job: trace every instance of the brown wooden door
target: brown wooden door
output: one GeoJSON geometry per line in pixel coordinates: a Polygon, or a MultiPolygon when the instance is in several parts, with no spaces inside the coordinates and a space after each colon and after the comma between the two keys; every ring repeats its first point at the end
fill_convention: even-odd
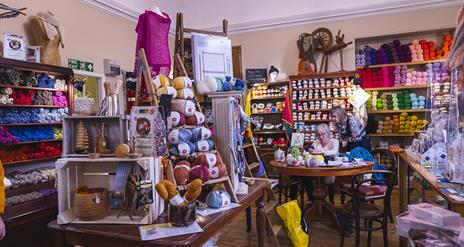
{"type": "Polygon", "coordinates": [[[241,46],[233,46],[232,49],[233,68],[233,75],[234,77],[243,79],[242,70],[242,51],[241,46]]]}

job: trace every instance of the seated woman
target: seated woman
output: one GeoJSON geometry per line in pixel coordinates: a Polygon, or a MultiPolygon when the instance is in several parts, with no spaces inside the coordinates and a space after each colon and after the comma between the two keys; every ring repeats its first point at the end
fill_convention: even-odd
{"type": "MultiPolygon", "coordinates": [[[[339,140],[335,138],[331,137],[331,132],[327,124],[319,124],[317,127],[317,140],[313,141],[312,147],[314,151],[313,152],[321,153],[325,156],[336,155],[339,153],[339,140]]],[[[335,177],[331,176],[323,178],[326,185],[327,183],[329,195],[329,199],[332,204],[334,203],[334,197],[335,189],[334,185],[335,177]]]]}
{"type": "Polygon", "coordinates": [[[360,119],[352,115],[347,113],[343,108],[339,106],[334,106],[330,111],[330,115],[331,119],[336,125],[340,138],[343,147],[348,151],[356,147],[362,147],[371,152],[372,152],[371,142],[365,130],[365,127],[360,119]]]}

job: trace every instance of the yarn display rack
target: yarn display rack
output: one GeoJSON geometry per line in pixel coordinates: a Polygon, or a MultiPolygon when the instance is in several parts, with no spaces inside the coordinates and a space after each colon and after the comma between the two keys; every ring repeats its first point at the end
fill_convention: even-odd
{"type": "MultiPolygon", "coordinates": [[[[353,81],[356,75],[356,71],[348,71],[346,72],[334,72],[322,74],[290,76],[289,85],[290,91],[290,101],[292,105],[294,126],[293,131],[305,134],[304,140],[305,144],[311,144],[316,138],[316,133],[315,128],[318,124],[323,123],[330,124],[330,120],[329,111],[333,106],[340,105],[348,111],[354,110],[347,101],[352,94],[359,87],[354,85],[353,81]]],[[[334,126],[330,125],[331,132],[333,137],[338,138],[338,133],[334,130],[334,126]]]]}
{"type": "Polygon", "coordinates": [[[276,150],[279,146],[282,148],[287,146],[287,142],[285,136],[285,131],[280,127],[275,129],[275,126],[280,124],[284,107],[285,93],[288,88],[288,81],[284,81],[280,82],[272,82],[254,83],[251,92],[253,104],[264,105],[264,109],[260,109],[265,112],[254,112],[257,109],[252,110],[251,116],[253,125],[251,129],[253,138],[253,141],[257,147],[257,152],[263,152],[276,150]],[[277,97],[260,97],[260,95],[265,95],[268,94],[274,94],[279,96],[277,97]],[[277,111],[266,112],[266,108],[273,108],[277,111]],[[272,129],[268,129],[264,128],[266,124],[272,126],[272,129]]]}
{"type": "Polygon", "coordinates": [[[441,29],[359,38],[355,39],[356,55],[356,68],[360,75],[362,88],[372,95],[366,106],[369,117],[367,126],[377,125],[380,121],[388,126],[383,126],[384,130],[375,129],[368,131],[368,135],[372,137],[373,145],[382,144],[379,146],[398,146],[402,147],[411,144],[412,138],[421,131],[414,126],[407,128],[407,133],[399,133],[395,131],[398,127],[405,128],[397,123],[393,127],[384,118],[388,118],[390,114],[400,115],[411,113],[416,114],[420,123],[428,123],[434,114],[447,111],[447,104],[449,100],[449,85],[446,80],[448,73],[442,66],[453,43],[453,38],[450,34],[454,33],[454,28],[445,28],[441,29]],[[392,137],[388,143],[381,143],[383,137],[392,137]],[[384,102],[373,101],[373,97],[384,102]]]}

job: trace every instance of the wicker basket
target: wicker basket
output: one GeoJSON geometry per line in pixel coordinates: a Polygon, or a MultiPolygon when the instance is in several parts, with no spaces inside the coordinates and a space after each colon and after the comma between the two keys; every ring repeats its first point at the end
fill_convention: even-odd
{"type": "Polygon", "coordinates": [[[92,221],[101,219],[107,216],[109,207],[109,199],[107,190],[100,188],[92,188],[87,190],[91,193],[75,193],[73,210],[76,217],[82,220],[87,220],[92,221]]]}

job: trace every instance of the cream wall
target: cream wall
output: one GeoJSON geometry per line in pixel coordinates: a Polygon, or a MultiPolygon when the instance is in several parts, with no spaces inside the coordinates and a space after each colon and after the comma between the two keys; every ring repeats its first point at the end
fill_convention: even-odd
{"type": "MultiPolygon", "coordinates": [[[[446,8],[433,9],[377,16],[373,16],[326,22],[288,27],[230,35],[233,45],[242,45],[242,60],[243,72],[247,68],[268,68],[272,65],[277,66],[281,72],[287,73],[290,75],[297,73],[298,53],[296,42],[299,34],[303,32],[311,32],[319,27],[327,27],[335,36],[339,29],[345,34],[345,41],[354,41],[354,39],[363,37],[398,33],[442,28],[455,26],[455,17],[459,7],[444,7],[446,8]]],[[[345,51],[344,62],[345,70],[353,70],[355,67],[354,54],[355,52],[354,45],[350,45],[345,51]]],[[[338,53],[334,53],[329,60],[329,71],[334,71],[339,70],[339,57],[338,53]]]]}
{"type": "MultiPolygon", "coordinates": [[[[41,11],[51,11],[60,20],[65,32],[65,48],[61,50],[62,65],[67,67],[67,58],[73,58],[94,63],[95,68],[95,72],[103,73],[103,58],[111,58],[120,62],[123,69],[131,71],[133,68],[135,49],[135,43],[136,35],[134,30],[136,24],[108,14],[86,5],[77,0],[6,0],[1,3],[15,7],[27,7],[26,13],[29,15],[34,15],[41,11]]],[[[0,20],[0,32],[19,33],[24,34],[23,24],[26,22],[28,17],[21,16],[14,18],[0,20]]]]}

